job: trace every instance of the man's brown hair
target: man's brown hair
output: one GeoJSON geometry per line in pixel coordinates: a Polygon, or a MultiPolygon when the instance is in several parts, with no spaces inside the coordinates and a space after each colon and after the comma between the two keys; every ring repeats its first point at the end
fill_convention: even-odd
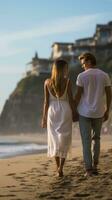
{"type": "Polygon", "coordinates": [[[78,60],[85,59],[85,61],[90,61],[92,65],[96,65],[96,59],[94,55],[92,53],[86,52],[87,53],[82,53],[78,58],[80,59],[78,60]]]}

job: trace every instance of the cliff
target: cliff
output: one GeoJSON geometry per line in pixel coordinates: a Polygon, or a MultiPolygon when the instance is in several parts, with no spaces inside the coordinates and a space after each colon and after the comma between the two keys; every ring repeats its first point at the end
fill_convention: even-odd
{"type": "Polygon", "coordinates": [[[5,105],[1,114],[0,121],[0,132],[4,133],[29,132],[36,132],[39,127],[40,123],[40,117],[42,112],[43,96],[43,87],[44,81],[48,76],[44,74],[38,77],[36,76],[30,76],[23,79],[18,83],[16,88],[10,96],[8,100],[6,101],[5,105]]]}

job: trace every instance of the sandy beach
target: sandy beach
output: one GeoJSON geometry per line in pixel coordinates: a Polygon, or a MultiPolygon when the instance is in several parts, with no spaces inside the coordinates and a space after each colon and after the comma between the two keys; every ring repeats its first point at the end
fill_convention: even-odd
{"type": "MultiPolygon", "coordinates": [[[[79,135],[74,135],[73,138],[72,151],[72,155],[67,159],[64,170],[64,177],[60,178],[56,176],[56,170],[54,160],[47,158],[46,153],[22,156],[18,156],[13,158],[3,159],[0,160],[0,200],[36,200],[41,199],[45,200],[49,199],[72,200],[74,199],[79,200],[89,199],[90,200],[97,199],[97,200],[101,199],[110,200],[112,199],[112,136],[107,136],[109,135],[102,136],[101,143],[101,151],[99,169],[99,174],[100,175],[88,178],[84,177],[84,169],[82,155],[82,150],[81,143],[79,135]]],[[[46,143],[46,135],[40,136],[39,134],[37,140],[37,136],[27,136],[27,140],[32,141],[38,140],[41,143],[44,137],[44,143],[46,143]]],[[[26,136],[17,137],[21,140],[26,140],[26,136]]],[[[10,136],[13,138],[18,138],[15,136],[10,136]]]]}

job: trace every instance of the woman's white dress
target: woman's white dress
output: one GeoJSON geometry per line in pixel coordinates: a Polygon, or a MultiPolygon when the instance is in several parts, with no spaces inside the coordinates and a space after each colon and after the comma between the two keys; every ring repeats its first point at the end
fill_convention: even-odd
{"type": "Polygon", "coordinates": [[[66,157],[71,145],[72,127],[72,113],[70,105],[69,106],[67,91],[68,83],[67,81],[66,87],[64,93],[61,97],[57,98],[51,94],[49,87],[48,89],[49,93],[49,104],[47,122],[48,141],[48,156],[52,157],[54,156],[58,156],[62,158],[66,158],[66,157]]]}

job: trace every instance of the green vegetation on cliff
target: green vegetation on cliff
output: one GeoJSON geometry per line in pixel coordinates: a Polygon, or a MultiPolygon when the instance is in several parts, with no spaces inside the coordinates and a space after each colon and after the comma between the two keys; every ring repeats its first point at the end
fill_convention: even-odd
{"type": "Polygon", "coordinates": [[[15,91],[16,93],[16,90],[19,94],[24,95],[29,93],[33,93],[32,94],[36,92],[37,90],[38,92],[38,80],[37,76],[30,76],[28,77],[27,77],[23,79],[19,82],[15,91]]]}
{"type": "Polygon", "coordinates": [[[47,74],[41,74],[39,77],[35,75],[29,76],[24,78],[20,80],[20,82],[18,83],[16,88],[12,94],[11,97],[14,96],[19,95],[17,96],[33,95],[38,94],[42,95],[43,91],[43,87],[44,81],[48,76],[47,74]]]}

